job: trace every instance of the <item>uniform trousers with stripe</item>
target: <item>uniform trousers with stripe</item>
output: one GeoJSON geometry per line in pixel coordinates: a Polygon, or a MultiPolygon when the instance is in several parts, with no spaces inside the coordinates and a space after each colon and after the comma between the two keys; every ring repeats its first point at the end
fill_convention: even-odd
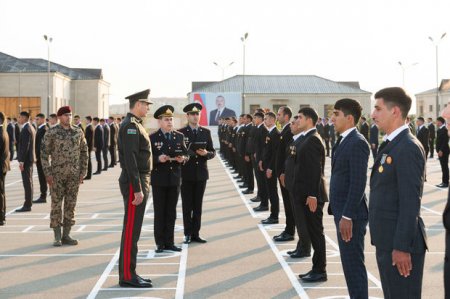
{"type": "Polygon", "coordinates": [[[126,280],[127,281],[136,277],[136,261],[138,250],[137,244],[139,240],[147,201],[149,195],[150,181],[150,174],[140,174],[141,189],[143,194],[143,202],[137,206],[132,204],[134,197],[134,191],[131,183],[125,183],[120,182],[120,188],[124,201],[124,207],[125,211],[124,215],[123,228],[121,242],[119,264],[119,280],[121,281],[126,280]]]}

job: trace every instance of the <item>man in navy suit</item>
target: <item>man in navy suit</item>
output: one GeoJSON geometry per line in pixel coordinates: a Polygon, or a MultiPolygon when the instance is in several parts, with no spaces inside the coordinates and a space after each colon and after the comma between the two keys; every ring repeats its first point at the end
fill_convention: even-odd
{"type": "Polygon", "coordinates": [[[377,125],[374,123],[372,123],[370,130],[370,135],[369,140],[373,158],[375,161],[377,154],[379,142],[379,131],[377,125]]]}
{"type": "Polygon", "coordinates": [[[36,144],[35,148],[36,156],[36,168],[37,168],[40,187],[40,197],[32,202],[34,203],[46,203],[46,199],[48,190],[47,182],[42,165],[41,158],[41,146],[42,142],[47,130],[46,125],[45,119],[45,115],[41,113],[36,115],[35,121],[36,119],[37,129],[35,143],[36,144]]]}
{"type": "Polygon", "coordinates": [[[436,150],[438,154],[439,159],[442,171],[442,183],[435,186],[442,188],[447,188],[449,185],[449,171],[448,160],[450,151],[448,142],[449,140],[448,131],[445,124],[445,119],[442,117],[437,117],[437,127],[436,150]]]}
{"type": "Polygon", "coordinates": [[[362,108],[359,102],[348,98],[339,100],[335,104],[332,118],[336,131],[341,135],[332,151],[332,170],[331,174],[329,200],[336,227],[341,260],[350,298],[368,298],[368,286],[367,273],[364,261],[364,240],[368,218],[367,200],[365,192],[368,162],[370,152],[368,144],[364,135],[356,130],[356,126],[361,116],[362,108]]]}
{"type": "Polygon", "coordinates": [[[425,151],[418,139],[411,133],[405,121],[411,106],[411,99],[402,88],[396,87],[379,90],[375,95],[376,102],[372,116],[379,128],[386,133],[385,140],[379,147],[379,151],[372,170],[370,181],[369,224],[372,244],[376,247],[376,257],[385,298],[406,299],[421,298],[423,272],[425,255],[427,247],[424,223],[420,215],[421,203],[425,173],[425,151]]]}
{"type": "Polygon", "coordinates": [[[94,136],[94,142],[95,154],[97,162],[97,171],[92,174],[96,175],[101,174],[102,168],[102,158],[101,156],[103,148],[104,142],[104,136],[103,127],[99,124],[99,120],[98,116],[93,118],[94,136]]]}
{"type": "Polygon", "coordinates": [[[226,108],[225,105],[225,100],[224,96],[220,95],[216,97],[216,103],[217,109],[215,109],[210,112],[209,121],[209,125],[211,126],[215,126],[219,124],[219,120],[222,116],[224,118],[229,117],[236,116],[236,114],[234,110],[226,108]]]}
{"type": "Polygon", "coordinates": [[[13,160],[14,152],[15,136],[15,127],[10,117],[8,117],[7,120],[7,132],[9,139],[9,148],[10,154],[9,158],[11,162],[13,160]]]}

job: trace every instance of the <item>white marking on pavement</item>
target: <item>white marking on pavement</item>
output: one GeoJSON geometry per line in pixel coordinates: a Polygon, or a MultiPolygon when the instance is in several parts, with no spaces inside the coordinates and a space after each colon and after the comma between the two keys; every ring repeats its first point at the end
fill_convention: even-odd
{"type": "Polygon", "coordinates": [[[99,215],[100,214],[96,213],[92,215],[91,218],[92,219],[94,219],[98,217],[99,215]]]}
{"type": "Polygon", "coordinates": [[[94,287],[91,291],[87,298],[88,299],[94,299],[97,295],[98,293],[101,289],[101,287],[107,279],[112,270],[117,262],[119,258],[120,248],[119,248],[114,255],[114,256],[109,263],[94,287]]]}
{"type": "Polygon", "coordinates": [[[86,227],[86,225],[82,225],[75,231],[78,232],[82,232],[86,227]]]}
{"type": "Polygon", "coordinates": [[[188,244],[182,244],[182,249],[180,261],[179,272],[179,276],[177,282],[176,292],[175,297],[177,299],[183,299],[185,283],[186,271],[187,264],[188,248],[188,244]]]}
{"type": "Polygon", "coordinates": [[[31,230],[34,226],[35,225],[30,225],[32,226],[29,226],[22,231],[22,233],[25,233],[31,230]]]}

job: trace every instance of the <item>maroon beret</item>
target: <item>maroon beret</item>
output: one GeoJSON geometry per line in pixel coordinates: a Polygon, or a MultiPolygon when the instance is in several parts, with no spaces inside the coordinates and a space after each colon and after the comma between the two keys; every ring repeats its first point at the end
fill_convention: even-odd
{"type": "Polygon", "coordinates": [[[67,113],[71,113],[72,111],[70,106],[62,106],[64,107],[60,107],[57,113],[57,116],[61,116],[67,113]]]}

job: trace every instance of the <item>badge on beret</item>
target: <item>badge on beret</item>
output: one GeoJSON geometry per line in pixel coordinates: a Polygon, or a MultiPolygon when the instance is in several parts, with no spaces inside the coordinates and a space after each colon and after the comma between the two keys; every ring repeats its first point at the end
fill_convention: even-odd
{"type": "Polygon", "coordinates": [[[137,134],[137,130],[135,129],[128,129],[127,132],[127,134],[136,135],[137,134]]]}
{"type": "Polygon", "coordinates": [[[392,162],[392,157],[388,156],[386,159],[386,163],[389,164],[393,163],[392,162]]]}
{"type": "Polygon", "coordinates": [[[384,169],[382,165],[380,165],[378,170],[380,174],[381,173],[385,170],[384,169]]]}

